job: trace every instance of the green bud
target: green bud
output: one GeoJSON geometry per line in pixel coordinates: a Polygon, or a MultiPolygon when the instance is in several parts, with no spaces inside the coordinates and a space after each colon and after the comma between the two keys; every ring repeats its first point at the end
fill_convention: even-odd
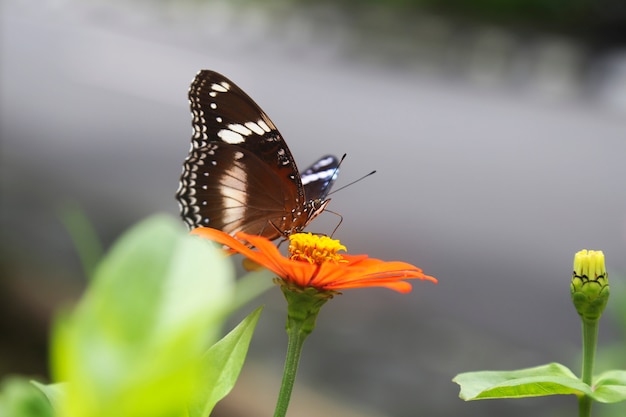
{"type": "Polygon", "coordinates": [[[609,295],[608,274],[606,271],[604,255],[602,251],[593,251],[581,250],[575,254],[573,269],[573,273],[570,287],[572,300],[577,311],[583,320],[590,320],[594,321],[599,319],[608,301],[609,295]]]}

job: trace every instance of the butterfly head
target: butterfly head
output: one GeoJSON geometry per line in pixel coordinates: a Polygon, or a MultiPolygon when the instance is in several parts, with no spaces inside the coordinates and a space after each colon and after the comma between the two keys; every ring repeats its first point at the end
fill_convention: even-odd
{"type": "Polygon", "coordinates": [[[325,210],[331,199],[330,198],[323,200],[320,199],[310,200],[307,202],[308,216],[306,221],[305,226],[307,225],[320,214],[325,210]]]}

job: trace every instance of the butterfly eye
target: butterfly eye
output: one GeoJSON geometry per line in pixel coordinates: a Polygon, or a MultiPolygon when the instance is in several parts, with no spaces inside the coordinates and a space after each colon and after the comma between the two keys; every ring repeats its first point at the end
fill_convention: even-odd
{"type": "Polygon", "coordinates": [[[192,116],[193,133],[191,150],[183,164],[183,169],[176,197],[179,203],[182,218],[190,228],[205,226],[216,228],[231,234],[241,231],[274,239],[300,231],[325,208],[329,200],[325,199],[337,176],[339,163],[337,158],[330,155],[324,156],[300,174],[293,157],[282,136],[270,119],[250,97],[234,83],[222,75],[208,70],[202,70],[196,75],[189,89],[189,100],[192,116]]]}

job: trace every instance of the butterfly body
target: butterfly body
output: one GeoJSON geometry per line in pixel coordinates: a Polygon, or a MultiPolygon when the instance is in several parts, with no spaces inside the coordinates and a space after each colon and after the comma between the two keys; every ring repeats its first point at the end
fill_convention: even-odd
{"type": "Polygon", "coordinates": [[[337,176],[339,161],[333,156],[325,156],[300,174],[293,157],[283,138],[271,120],[247,94],[224,76],[212,71],[202,70],[196,76],[190,87],[189,98],[192,115],[193,132],[190,152],[184,163],[179,187],[176,196],[180,206],[182,218],[190,228],[205,226],[216,228],[231,234],[241,231],[274,239],[301,231],[315,217],[324,210],[330,200],[326,197],[337,176]]]}

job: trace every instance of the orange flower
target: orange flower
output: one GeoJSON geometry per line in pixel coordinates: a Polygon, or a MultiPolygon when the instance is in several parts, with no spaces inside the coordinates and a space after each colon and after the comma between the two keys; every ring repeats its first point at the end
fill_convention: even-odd
{"type": "Polygon", "coordinates": [[[298,233],[290,235],[289,257],[283,256],[269,239],[240,232],[235,235],[240,241],[225,233],[211,228],[201,227],[193,230],[192,233],[206,238],[228,247],[275,273],[288,285],[294,285],[301,288],[314,288],[319,291],[338,291],[351,288],[374,287],[385,287],[403,293],[411,291],[411,284],[403,280],[410,279],[428,280],[437,283],[436,278],[423,274],[422,270],[408,263],[400,262],[388,262],[362,255],[339,254],[336,252],[347,249],[339,241],[323,236],[314,235],[310,233],[298,233]],[[257,249],[252,249],[242,242],[246,242],[257,249]]]}

